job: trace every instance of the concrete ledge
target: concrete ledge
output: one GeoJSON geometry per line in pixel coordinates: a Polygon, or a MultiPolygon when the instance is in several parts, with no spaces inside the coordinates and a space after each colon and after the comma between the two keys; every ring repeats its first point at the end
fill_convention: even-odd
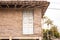
{"type": "Polygon", "coordinates": [[[37,39],[41,40],[43,38],[41,37],[0,37],[0,39],[10,39],[8,40],[17,39],[37,39]]]}

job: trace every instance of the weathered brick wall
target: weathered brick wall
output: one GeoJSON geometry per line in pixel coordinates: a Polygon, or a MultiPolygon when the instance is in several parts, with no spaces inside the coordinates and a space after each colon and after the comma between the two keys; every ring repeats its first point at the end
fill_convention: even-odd
{"type": "Polygon", "coordinates": [[[7,10],[3,9],[0,9],[0,36],[18,36],[22,33],[21,29],[22,30],[21,28],[22,24],[22,12],[21,14],[20,10],[8,9],[10,10],[6,9],[7,10]]]}
{"type": "Polygon", "coordinates": [[[41,9],[37,8],[34,10],[34,33],[40,35],[41,35],[41,9]]]}
{"type": "Polygon", "coordinates": [[[0,9],[0,36],[3,36],[1,37],[6,36],[16,36],[14,37],[23,36],[41,36],[41,9],[34,9],[34,34],[32,35],[23,35],[22,32],[23,30],[22,29],[23,25],[22,27],[23,23],[22,24],[23,19],[22,10],[18,9],[19,10],[13,9],[0,9]]]}

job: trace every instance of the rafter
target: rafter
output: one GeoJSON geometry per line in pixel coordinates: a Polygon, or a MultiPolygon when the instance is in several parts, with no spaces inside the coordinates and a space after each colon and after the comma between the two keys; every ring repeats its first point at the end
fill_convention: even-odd
{"type": "Polygon", "coordinates": [[[2,2],[4,1],[0,2],[0,6],[2,6],[0,8],[33,8],[38,7],[36,8],[45,7],[49,5],[49,2],[43,1],[17,1],[19,2],[15,1],[11,2],[12,1],[9,2],[5,1],[7,2],[2,2]]]}

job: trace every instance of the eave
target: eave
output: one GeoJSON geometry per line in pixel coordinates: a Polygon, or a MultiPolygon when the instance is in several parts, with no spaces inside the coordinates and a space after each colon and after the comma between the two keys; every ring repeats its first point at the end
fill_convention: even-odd
{"type": "Polygon", "coordinates": [[[49,2],[45,1],[0,1],[0,8],[15,8],[19,9],[24,8],[41,8],[42,10],[42,16],[43,16],[45,12],[49,5],[49,2]]]}

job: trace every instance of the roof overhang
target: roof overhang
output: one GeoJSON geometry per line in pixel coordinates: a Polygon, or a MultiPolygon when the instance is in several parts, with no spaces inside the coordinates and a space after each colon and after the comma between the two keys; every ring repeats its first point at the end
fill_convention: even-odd
{"type": "Polygon", "coordinates": [[[0,8],[16,8],[14,7],[18,8],[33,8],[38,7],[36,8],[47,7],[49,4],[49,2],[45,1],[1,1],[0,4],[0,8]],[[13,7],[11,7],[12,5],[13,7]],[[19,6],[20,7],[18,7],[18,6],[19,6]]]}
{"type": "Polygon", "coordinates": [[[0,1],[0,8],[41,8],[42,10],[42,14],[43,16],[45,12],[49,5],[49,2],[45,1],[0,1]]]}

